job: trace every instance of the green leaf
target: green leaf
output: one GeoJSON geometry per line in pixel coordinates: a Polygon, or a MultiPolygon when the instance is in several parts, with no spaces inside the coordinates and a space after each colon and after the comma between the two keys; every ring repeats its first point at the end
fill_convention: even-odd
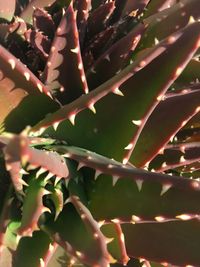
{"type": "Polygon", "coordinates": [[[32,267],[36,267],[41,266],[39,265],[43,263],[43,259],[48,251],[51,240],[50,239],[44,232],[40,231],[35,231],[37,232],[34,232],[32,237],[25,237],[21,238],[17,247],[17,249],[14,253],[14,258],[13,262],[12,267],[25,267],[29,266],[32,267]]]}
{"type": "Polygon", "coordinates": [[[149,260],[181,266],[191,265],[194,266],[198,266],[200,261],[199,248],[199,242],[200,238],[198,228],[199,230],[199,221],[194,219],[193,221],[183,222],[172,222],[157,224],[135,224],[137,225],[126,224],[122,226],[123,232],[125,236],[125,240],[128,253],[129,256],[140,258],[145,258],[149,260]]]}

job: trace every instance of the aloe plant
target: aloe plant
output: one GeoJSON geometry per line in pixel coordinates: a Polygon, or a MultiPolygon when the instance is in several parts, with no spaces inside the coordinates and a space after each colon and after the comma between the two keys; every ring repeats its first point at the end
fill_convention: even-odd
{"type": "Polygon", "coordinates": [[[8,0],[0,3],[0,162],[0,267],[45,267],[80,266],[84,267],[157,266],[200,266],[199,242],[200,210],[198,203],[200,199],[200,88],[199,76],[200,18],[200,0],[149,0],[127,1],[113,0],[108,1],[98,0],[30,0],[8,0]]]}

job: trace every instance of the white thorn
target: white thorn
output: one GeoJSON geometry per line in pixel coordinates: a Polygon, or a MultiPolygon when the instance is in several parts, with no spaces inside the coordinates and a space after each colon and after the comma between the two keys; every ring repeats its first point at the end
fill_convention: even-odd
{"type": "Polygon", "coordinates": [[[43,88],[41,84],[39,83],[37,83],[37,86],[40,92],[43,92],[43,88]]]}
{"type": "Polygon", "coordinates": [[[105,221],[106,220],[101,220],[103,221],[98,221],[98,225],[100,229],[103,225],[104,225],[105,221]]]}
{"type": "Polygon", "coordinates": [[[141,191],[143,182],[143,180],[139,179],[135,180],[135,181],[139,191],[141,191]]]}
{"type": "Polygon", "coordinates": [[[69,118],[69,119],[73,126],[74,124],[75,126],[75,121],[76,113],[75,115],[74,113],[70,115],[69,118]]]}
{"type": "Polygon", "coordinates": [[[131,150],[133,148],[133,144],[131,143],[129,144],[123,149],[127,150],[131,150]]]}
{"type": "Polygon", "coordinates": [[[132,120],[132,123],[136,125],[136,126],[140,126],[142,124],[142,120],[132,120]]]}
{"type": "Polygon", "coordinates": [[[11,66],[12,69],[15,69],[16,63],[14,59],[9,59],[8,62],[11,66]]]}
{"type": "Polygon", "coordinates": [[[134,215],[132,215],[132,222],[139,222],[141,220],[138,216],[134,215]]]}
{"type": "Polygon", "coordinates": [[[76,54],[78,54],[79,50],[79,47],[78,46],[73,49],[71,49],[71,53],[72,52],[76,54]]]}
{"type": "Polygon", "coordinates": [[[176,216],[176,218],[184,221],[190,220],[192,217],[190,215],[186,214],[184,214],[176,216]]]}
{"type": "Polygon", "coordinates": [[[56,176],[54,184],[56,186],[58,182],[59,182],[62,177],[58,176],[56,176]]]}
{"type": "Polygon", "coordinates": [[[105,237],[105,243],[108,244],[112,242],[114,238],[109,238],[105,237]]]}
{"type": "Polygon", "coordinates": [[[112,92],[117,95],[121,96],[125,96],[124,95],[121,90],[120,91],[118,87],[116,87],[112,92]]]}
{"type": "Polygon", "coordinates": [[[55,131],[56,131],[58,127],[60,122],[55,122],[54,124],[53,122],[53,127],[55,131]]]}
{"type": "Polygon", "coordinates": [[[155,219],[157,222],[161,222],[165,221],[165,218],[161,216],[156,216],[155,219]]]}
{"type": "Polygon", "coordinates": [[[47,176],[46,175],[45,180],[48,180],[54,176],[54,174],[49,172],[47,176]]]}
{"type": "Polygon", "coordinates": [[[163,162],[161,166],[161,168],[163,168],[167,167],[167,166],[166,162],[163,162]]]}
{"type": "Polygon", "coordinates": [[[163,184],[162,187],[161,193],[160,194],[161,196],[167,192],[172,186],[172,184],[163,184]]]}
{"type": "Polygon", "coordinates": [[[37,178],[43,173],[47,172],[47,170],[41,167],[37,172],[36,174],[36,178],[37,178]]]}
{"type": "Polygon", "coordinates": [[[113,186],[115,186],[120,177],[116,176],[113,176],[112,178],[113,186]]]}
{"type": "Polygon", "coordinates": [[[26,186],[28,186],[28,184],[22,179],[17,180],[23,185],[26,186]]]}
{"type": "Polygon", "coordinates": [[[159,40],[156,38],[154,38],[154,41],[155,45],[159,44],[159,40]]]}
{"type": "Polygon", "coordinates": [[[24,72],[24,75],[27,81],[31,80],[30,79],[30,73],[28,72],[24,72]]]}
{"type": "Polygon", "coordinates": [[[185,146],[183,144],[180,148],[180,151],[185,154],[185,146]]]}
{"type": "Polygon", "coordinates": [[[183,157],[185,156],[181,156],[180,159],[180,163],[182,163],[186,161],[187,160],[183,157]]]}
{"type": "Polygon", "coordinates": [[[190,16],[189,19],[188,24],[194,24],[192,23],[196,22],[193,16],[190,16]]]}
{"type": "Polygon", "coordinates": [[[93,103],[92,103],[87,107],[95,114],[96,114],[96,110],[93,103]]]}
{"type": "Polygon", "coordinates": [[[162,148],[158,151],[158,154],[164,154],[164,150],[166,149],[162,148]]]}
{"type": "Polygon", "coordinates": [[[69,158],[71,157],[71,154],[70,153],[66,153],[61,155],[64,157],[69,158]]]}
{"type": "Polygon", "coordinates": [[[124,165],[127,164],[128,160],[128,158],[124,158],[122,161],[122,162],[124,165]]]}
{"type": "Polygon", "coordinates": [[[110,56],[107,54],[104,58],[108,61],[110,62],[110,56]]]}
{"type": "Polygon", "coordinates": [[[40,259],[40,267],[45,267],[45,263],[43,259],[41,257],[40,259]]]}
{"type": "Polygon", "coordinates": [[[98,177],[98,176],[102,174],[102,172],[97,170],[96,171],[94,177],[95,181],[98,177]]]}
{"type": "Polygon", "coordinates": [[[86,166],[84,163],[80,162],[78,164],[77,171],[81,169],[82,167],[86,166]]]}
{"type": "Polygon", "coordinates": [[[182,73],[183,69],[182,67],[179,67],[176,69],[175,76],[178,76],[182,73]]]}
{"type": "Polygon", "coordinates": [[[25,175],[30,174],[28,172],[23,169],[21,169],[19,173],[23,175],[25,175]]]}
{"type": "Polygon", "coordinates": [[[116,224],[120,224],[120,219],[116,218],[110,220],[112,221],[112,222],[116,224]]]}

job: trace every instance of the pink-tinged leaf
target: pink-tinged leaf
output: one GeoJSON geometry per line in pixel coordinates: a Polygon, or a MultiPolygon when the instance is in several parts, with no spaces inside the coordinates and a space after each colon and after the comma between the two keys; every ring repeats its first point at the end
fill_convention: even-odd
{"type": "Polygon", "coordinates": [[[35,8],[44,8],[52,5],[56,0],[34,0],[30,1],[26,7],[25,7],[20,15],[21,18],[26,22],[32,24],[33,22],[33,13],[35,8]]]}
{"type": "Polygon", "coordinates": [[[128,265],[127,265],[130,259],[127,254],[123,232],[120,224],[118,223],[115,223],[111,224],[104,224],[101,226],[101,230],[106,237],[108,241],[107,247],[108,245],[108,250],[116,261],[117,261],[118,264],[117,265],[121,266],[121,264],[124,266],[130,266],[128,265]]]}
{"type": "Polygon", "coordinates": [[[200,17],[200,2],[197,0],[183,0],[183,1],[176,4],[170,7],[170,8],[157,13],[156,14],[145,19],[144,18],[144,23],[148,25],[148,28],[146,32],[141,41],[141,45],[140,49],[147,48],[145,47],[150,47],[155,44],[155,40],[159,41],[166,37],[170,35],[174,32],[192,23],[191,21],[190,23],[191,16],[196,22],[200,17]]]}
{"type": "Polygon", "coordinates": [[[55,25],[52,19],[51,15],[48,14],[45,10],[40,8],[36,8],[33,13],[33,24],[34,28],[50,38],[52,38],[54,35],[55,29],[55,25]]]}
{"type": "MultiPolygon", "coordinates": [[[[163,262],[175,263],[182,266],[183,262],[187,264],[197,263],[199,259],[199,255],[198,250],[193,251],[191,245],[190,240],[195,240],[197,248],[199,244],[199,238],[186,234],[185,238],[185,242],[182,242],[182,235],[179,235],[178,227],[180,227],[189,221],[188,233],[196,232],[191,229],[195,218],[198,226],[199,224],[199,207],[195,204],[199,201],[200,195],[199,190],[192,188],[189,183],[198,185],[199,181],[161,174],[147,172],[125,165],[121,165],[115,161],[107,159],[89,151],[81,150],[77,148],[69,147],[64,151],[62,147],[58,150],[65,152],[67,157],[75,160],[87,167],[97,170],[100,174],[96,181],[93,180],[93,175],[90,171],[85,173],[85,179],[87,190],[89,204],[89,208],[93,216],[99,223],[103,227],[110,223],[121,224],[127,250],[128,256],[163,262]],[[130,238],[124,230],[125,225],[131,228],[136,229],[135,236],[138,232],[138,237],[135,242],[138,247],[137,253],[135,253],[127,239],[131,239],[133,243],[134,233],[130,238]],[[178,253],[173,253],[178,244],[188,253],[183,259],[178,253]],[[149,227],[152,227],[154,232],[154,238],[148,239],[149,227]],[[176,225],[172,233],[163,225],[176,225]],[[120,178],[113,187],[112,180],[114,174],[120,178]],[[140,229],[146,229],[145,234],[142,239],[142,245],[140,245],[141,237],[141,233],[140,229]],[[145,241],[149,244],[155,244],[145,246],[145,241]],[[153,179],[159,176],[157,182],[153,179]],[[156,229],[161,229],[156,235],[156,229]],[[167,243],[167,237],[172,241],[167,243]],[[163,247],[168,248],[168,254],[163,247]],[[139,189],[139,180],[142,185],[139,189]],[[160,242],[164,237],[164,243],[160,242]],[[180,182],[175,184],[175,180],[180,182]],[[101,204],[106,202],[106,206],[101,204]],[[143,177],[146,172],[146,178],[143,177]],[[158,183],[162,184],[161,188],[158,183]],[[183,183],[186,186],[182,187],[183,183]]],[[[84,168],[82,173],[84,174],[84,168]]]]}
{"type": "Polygon", "coordinates": [[[54,91],[57,98],[63,103],[67,103],[75,99],[84,93],[88,93],[88,89],[83,66],[80,49],[78,37],[78,30],[76,24],[76,15],[71,4],[68,8],[66,12],[63,16],[59,26],[58,26],[48,59],[46,67],[42,76],[42,78],[51,91],[54,91]]]}
{"type": "Polygon", "coordinates": [[[9,0],[5,2],[3,1],[0,2],[0,18],[2,18],[6,20],[11,21],[14,15],[16,3],[16,0],[9,0]]]}
{"type": "Polygon", "coordinates": [[[199,190],[200,186],[199,181],[169,175],[150,172],[127,165],[124,165],[118,162],[89,151],[75,147],[58,146],[51,147],[68,158],[76,161],[83,166],[94,169],[100,177],[90,174],[87,178],[87,187],[90,198],[90,208],[95,218],[100,221],[103,220],[111,221],[116,223],[127,222],[142,223],[172,221],[188,219],[199,218],[200,214],[200,210],[195,204],[198,200],[200,196],[199,190]],[[176,197],[176,204],[172,211],[171,204],[174,200],[176,197]],[[106,200],[107,205],[100,205],[105,202],[106,200]],[[123,198],[118,198],[119,195],[123,195],[123,198]],[[92,180],[95,176],[96,181],[92,180]],[[151,209],[147,208],[150,204],[151,209]],[[189,216],[180,216],[186,214],[189,216]],[[187,198],[184,197],[187,193],[187,198]]]}
{"type": "MultiPolygon", "coordinates": [[[[21,36],[23,37],[23,35],[27,29],[27,26],[24,20],[18,17],[15,17],[14,22],[12,22],[9,26],[9,33],[16,33],[21,36]]],[[[10,38],[12,38],[11,36],[10,38]]]]}
{"type": "Polygon", "coordinates": [[[156,107],[146,124],[144,128],[133,152],[131,156],[131,161],[137,166],[142,166],[154,158],[160,151],[179,130],[196,114],[199,113],[200,101],[200,90],[183,90],[179,93],[170,95],[156,107]],[[184,107],[187,102],[187,108],[184,107]]]}
{"type": "Polygon", "coordinates": [[[97,247],[100,255],[98,261],[93,263],[94,264],[96,264],[100,266],[108,266],[110,260],[110,256],[107,250],[106,239],[104,235],[102,233],[97,222],[95,220],[90,212],[83,204],[77,196],[70,196],[69,200],[70,200],[76,209],[80,216],[82,220],[89,232],[91,232],[94,237],[97,241],[97,247]]]}
{"type": "Polygon", "coordinates": [[[31,130],[36,131],[46,127],[54,123],[69,118],[74,124],[74,119],[79,112],[86,107],[95,112],[94,106],[98,112],[94,115],[87,111],[82,112],[77,117],[76,122],[74,127],[69,127],[70,123],[66,123],[66,128],[63,127],[62,137],[63,139],[65,134],[69,138],[70,142],[96,151],[107,156],[112,157],[121,161],[124,155],[124,162],[128,161],[124,149],[131,155],[133,149],[147,120],[155,108],[162,100],[163,95],[173,83],[189,61],[199,46],[200,28],[200,23],[195,23],[180,31],[165,40],[157,46],[149,50],[147,54],[140,57],[118,74],[87,95],[80,98],[45,119],[31,130]],[[91,133],[83,139],[78,135],[84,131],[91,133]],[[123,95],[123,97],[116,96],[109,94],[109,96],[102,98],[110,92],[123,95]],[[173,43],[169,43],[169,39],[173,39],[173,43]],[[160,76],[156,75],[159,68],[160,76]],[[179,46],[185,44],[182,50],[179,46]],[[109,111],[105,116],[105,110],[109,111]],[[108,122],[112,120],[112,125],[108,122]],[[99,138],[101,138],[101,142],[98,142],[99,138]]]}
{"type": "Polygon", "coordinates": [[[111,37],[115,30],[115,27],[113,26],[109,26],[103,31],[98,34],[92,39],[91,44],[89,44],[83,52],[82,54],[84,66],[85,68],[86,69],[90,71],[90,69],[95,60],[100,56],[105,47],[108,43],[109,42],[111,37]]]}
{"type": "MultiPolygon", "coordinates": [[[[56,124],[58,127],[58,123],[64,120],[69,119],[73,122],[74,117],[75,118],[76,114],[83,110],[87,108],[92,104],[94,105],[97,102],[102,98],[110,93],[119,94],[124,95],[119,89],[120,85],[121,86],[135,74],[145,67],[151,62],[165,51],[166,51],[169,45],[167,39],[161,43],[157,46],[148,51],[144,56],[139,57],[131,64],[125,68],[118,74],[88,94],[87,95],[83,95],[71,103],[62,107],[62,108],[53,114],[49,114],[45,119],[36,125],[30,130],[33,132],[39,131],[43,131],[49,126],[56,124]]],[[[179,37],[180,33],[177,33],[176,39],[179,37]]],[[[131,96],[128,96],[129,101],[131,96]]],[[[127,106],[127,103],[124,104],[127,106]]],[[[105,110],[105,107],[102,108],[105,110]]],[[[142,78],[144,81],[143,77],[142,78]]]]}
{"type": "Polygon", "coordinates": [[[16,190],[21,191],[23,187],[23,184],[26,184],[22,178],[22,175],[20,171],[23,164],[23,168],[27,163],[31,164],[29,169],[34,169],[40,167],[42,168],[38,172],[38,176],[45,172],[49,172],[54,175],[61,179],[62,177],[67,178],[68,176],[68,168],[64,160],[61,156],[56,153],[46,151],[42,150],[39,150],[29,147],[29,140],[24,136],[21,135],[12,137],[10,141],[6,147],[4,148],[4,152],[6,160],[6,168],[10,173],[12,181],[16,190]]]}
{"type": "Polygon", "coordinates": [[[40,32],[33,30],[29,29],[29,30],[25,32],[25,37],[27,42],[28,41],[32,47],[36,52],[36,53],[38,52],[42,59],[46,61],[49,55],[49,52],[51,47],[51,43],[49,39],[44,35],[40,32]]]}
{"type": "MultiPolygon", "coordinates": [[[[86,223],[84,223],[84,219],[79,216],[80,210],[77,212],[73,205],[69,204],[65,205],[63,210],[58,217],[56,221],[53,221],[52,218],[45,221],[41,226],[44,231],[48,233],[53,240],[60,245],[69,256],[76,259],[80,262],[87,265],[92,266],[98,266],[107,267],[112,257],[107,258],[109,255],[106,250],[106,247],[100,249],[100,242],[105,242],[106,240],[101,241],[93,234],[94,226],[96,230],[99,226],[92,217],[87,209],[82,203],[80,203],[81,207],[84,208],[84,215],[86,223]],[[82,237],[80,240],[80,236],[82,237]]],[[[98,234],[101,234],[100,238],[103,238],[103,234],[98,229],[98,234]]]]}
{"type": "Polygon", "coordinates": [[[184,172],[187,171],[187,167],[191,168],[193,164],[199,161],[200,161],[200,142],[195,142],[197,143],[181,143],[176,145],[170,145],[166,146],[162,154],[157,155],[150,163],[149,167],[154,169],[157,172],[163,172],[167,170],[178,168],[178,170],[180,170],[184,172]]]}
{"type": "Polygon", "coordinates": [[[77,10],[77,26],[79,34],[79,39],[80,45],[81,47],[83,43],[85,38],[87,22],[89,15],[89,13],[91,9],[91,0],[76,0],[75,2],[74,0],[75,10],[77,10]]]}
{"type": "Polygon", "coordinates": [[[55,110],[57,105],[50,99],[51,95],[48,89],[27,67],[7,50],[4,47],[0,46],[0,86],[1,90],[0,95],[1,110],[0,117],[0,124],[8,130],[16,131],[20,131],[28,123],[30,123],[30,117],[33,124],[37,121],[51,110],[55,110]],[[33,112],[32,108],[37,100],[37,111],[33,112]],[[23,115],[26,113],[26,116],[23,115]]]}
{"type": "Polygon", "coordinates": [[[183,168],[181,167],[176,169],[176,171],[180,172],[181,174],[182,175],[186,177],[191,177],[191,176],[198,179],[200,176],[199,169],[200,171],[200,159],[199,161],[192,163],[183,167],[183,168]]]}
{"type": "Polygon", "coordinates": [[[100,32],[105,29],[113,12],[115,8],[115,1],[111,1],[101,5],[96,9],[92,12],[88,19],[87,28],[88,33],[87,34],[90,38],[100,32]]]}
{"type": "Polygon", "coordinates": [[[87,81],[88,79],[89,88],[95,88],[101,84],[102,83],[116,75],[119,72],[126,66],[127,66],[134,51],[140,40],[141,36],[144,32],[145,28],[143,24],[138,24],[138,26],[134,28],[124,37],[122,38],[101,55],[90,68],[87,73],[87,81]]]}

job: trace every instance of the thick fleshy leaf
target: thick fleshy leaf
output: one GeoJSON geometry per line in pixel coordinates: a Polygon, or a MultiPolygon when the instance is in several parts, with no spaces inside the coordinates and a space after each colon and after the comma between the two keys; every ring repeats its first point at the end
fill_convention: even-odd
{"type": "Polygon", "coordinates": [[[199,61],[196,59],[192,59],[184,70],[183,72],[177,80],[176,83],[180,87],[188,86],[190,84],[194,84],[199,82],[200,78],[200,61],[199,61]]]}
{"type": "Polygon", "coordinates": [[[176,4],[176,0],[155,0],[150,2],[147,9],[146,8],[145,17],[146,17],[150,16],[156,13],[171,7],[172,5],[176,4]]]}
{"type": "MultiPolygon", "coordinates": [[[[58,134],[59,138],[63,139],[67,136],[69,143],[88,148],[107,156],[122,160],[125,153],[124,148],[130,151],[134,146],[148,118],[154,109],[162,99],[163,95],[179,75],[194,53],[197,49],[199,45],[200,30],[199,23],[194,23],[182,31],[178,32],[154,48],[141,58],[135,61],[115,76],[87,95],[82,97],[49,116],[33,128],[33,131],[60,121],[67,118],[73,120],[78,112],[85,108],[86,106],[95,112],[94,103],[96,106],[97,114],[93,115],[88,111],[81,112],[77,117],[75,127],[70,127],[68,122],[62,128],[62,135],[59,136],[59,127],[58,134]],[[124,97],[115,96],[110,94],[102,99],[100,99],[111,91],[120,94],[119,87],[122,91],[124,97]],[[83,132],[90,133],[82,139],[78,134],[83,132]],[[180,46],[185,42],[184,48],[180,50],[180,46]],[[159,68],[160,74],[156,75],[159,68]],[[167,43],[173,39],[173,43],[167,43]],[[112,124],[108,123],[112,120],[112,124]],[[96,141],[101,139],[101,142],[96,141]]],[[[124,161],[128,161],[125,156],[124,161]]]]}
{"type": "Polygon", "coordinates": [[[46,222],[41,225],[41,228],[49,234],[53,240],[57,242],[61,246],[62,246],[67,253],[71,256],[77,258],[78,260],[91,266],[99,265],[103,267],[107,266],[108,259],[104,258],[104,256],[99,248],[99,242],[98,238],[95,238],[93,231],[89,230],[85,225],[82,218],[81,218],[72,205],[67,204],[64,208],[60,214],[55,222],[49,218],[46,222]]]}
{"type": "Polygon", "coordinates": [[[88,25],[87,23],[88,31],[87,29],[88,33],[87,34],[90,38],[103,30],[104,30],[115,8],[115,1],[111,1],[101,5],[96,9],[92,12],[88,19],[88,25]]]}
{"type": "Polygon", "coordinates": [[[154,45],[155,41],[159,41],[173,33],[175,31],[184,27],[188,24],[192,23],[194,19],[195,20],[198,20],[200,17],[200,2],[197,0],[184,0],[172,6],[171,7],[155,14],[154,15],[149,17],[144,20],[144,23],[148,25],[148,28],[145,34],[143,39],[141,41],[141,45],[140,49],[146,48],[151,46],[154,45]]]}
{"type": "Polygon", "coordinates": [[[14,257],[12,267],[24,267],[31,266],[29,267],[47,266],[44,263],[43,258],[48,252],[51,240],[50,239],[44,232],[40,231],[35,231],[37,232],[34,232],[32,237],[25,237],[21,238],[17,247],[17,249],[14,253],[14,257]]]}
{"type": "Polygon", "coordinates": [[[1,108],[0,120],[0,124],[8,130],[18,131],[23,127],[28,124],[36,123],[35,122],[42,117],[41,116],[45,114],[51,110],[55,110],[57,105],[47,96],[44,95],[46,94],[50,95],[48,88],[44,86],[38,78],[26,67],[10,53],[6,49],[1,46],[0,49],[0,86],[1,90],[0,94],[1,108]],[[37,111],[33,112],[32,108],[37,101],[37,111]],[[18,124],[15,122],[18,121],[18,124]]]}
{"type": "Polygon", "coordinates": [[[145,28],[143,24],[138,24],[138,26],[136,27],[131,31],[123,38],[122,38],[108,49],[107,51],[100,56],[90,68],[87,73],[87,79],[89,86],[90,89],[93,89],[100,85],[107,80],[111,78],[121,71],[129,62],[134,50],[138,44],[140,40],[141,36],[144,32],[145,28]],[[126,43],[126,45],[123,44],[126,43]]]}
{"type": "Polygon", "coordinates": [[[87,191],[89,198],[89,207],[95,219],[117,222],[123,221],[128,222],[138,223],[146,221],[150,221],[161,222],[171,220],[179,220],[190,219],[198,217],[200,213],[199,207],[195,204],[200,197],[199,188],[199,181],[181,178],[164,174],[160,174],[146,171],[122,164],[86,150],[73,147],[57,146],[51,147],[68,158],[75,160],[83,167],[90,167],[96,171],[95,176],[101,176],[94,182],[94,173],[86,174],[87,191]],[[124,198],[118,198],[120,194],[124,198]],[[170,205],[174,202],[172,209],[170,205]],[[185,193],[188,196],[185,200],[185,193]],[[105,206],[100,203],[107,203],[105,206]],[[153,207],[150,210],[149,205],[153,207]]]}
{"type": "Polygon", "coordinates": [[[39,229],[38,227],[38,223],[39,219],[43,212],[45,212],[45,207],[43,204],[43,197],[46,193],[44,188],[45,184],[44,180],[40,178],[37,179],[36,180],[34,176],[33,178],[29,183],[23,204],[22,211],[22,215],[21,224],[17,232],[20,236],[32,236],[32,235],[34,231],[39,229]]]}
{"type": "Polygon", "coordinates": [[[56,32],[47,63],[46,67],[42,76],[42,78],[47,86],[54,92],[59,101],[65,104],[75,99],[84,93],[88,93],[88,89],[83,67],[78,37],[78,30],[76,24],[76,16],[71,3],[66,12],[63,16],[59,26],[56,32]]]}
{"type": "Polygon", "coordinates": [[[21,169],[23,164],[23,168],[29,162],[28,170],[37,169],[35,168],[42,167],[37,171],[36,177],[39,177],[42,173],[49,172],[52,176],[56,175],[57,179],[61,179],[63,177],[68,177],[68,168],[64,160],[61,156],[56,153],[49,152],[44,150],[40,150],[33,148],[29,147],[29,140],[25,136],[21,135],[19,136],[15,136],[11,138],[9,144],[4,148],[4,152],[6,160],[6,168],[10,173],[12,181],[14,185],[15,189],[21,191],[23,186],[25,183],[22,178],[22,174],[21,169]]]}
{"type": "Polygon", "coordinates": [[[79,34],[79,38],[80,46],[82,46],[84,41],[86,32],[87,22],[89,15],[89,13],[91,9],[91,0],[75,0],[74,2],[75,8],[77,11],[77,26],[79,34]]]}
{"type": "Polygon", "coordinates": [[[33,19],[33,13],[35,8],[44,8],[49,6],[53,4],[56,0],[32,0],[34,1],[30,1],[26,7],[25,7],[20,15],[21,18],[28,23],[32,24],[33,22],[32,17],[33,19]]]}
{"type": "Polygon", "coordinates": [[[198,220],[192,220],[194,221],[182,222],[172,222],[156,224],[138,224],[134,225],[128,224],[122,226],[123,232],[125,236],[125,240],[127,249],[129,256],[140,258],[146,258],[146,259],[158,262],[162,262],[164,266],[171,263],[176,266],[199,266],[200,259],[199,250],[199,242],[200,238],[198,229],[200,225],[198,220]]]}
{"type": "Polygon", "coordinates": [[[47,60],[50,51],[51,45],[51,43],[49,39],[40,32],[33,30],[29,29],[29,30],[25,32],[25,37],[28,42],[29,42],[33,49],[35,49],[36,53],[39,53],[42,59],[45,61],[47,60]]]}
{"type": "Polygon", "coordinates": [[[197,143],[182,143],[173,145],[169,145],[164,149],[162,154],[158,155],[152,160],[149,166],[150,168],[154,168],[155,171],[162,172],[167,170],[174,169],[180,167],[179,170],[181,169],[183,172],[187,171],[187,166],[197,162],[200,161],[200,142],[195,142],[197,143]]]}
{"type": "Polygon", "coordinates": [[[33,13],[33,25],[35,29],[43,33],[44,35],[50,37],[48,38],[52,38],[54,35],[55,30],[55,26],[53,21],[51,15],[48,14],[45,10],[40,8],[36,8],[33,13]]]}
{"type": "Polygon", "coordinates": [[[6,20],[11,21],[14,15],[16,3],[16,0],[9,0],[5,2],[3,1],[0,2],[0,17],[2,20],[2,18],[6,20]]]}
{"type": "Polygon", "coordinates": [[[170,95],[163,101],[158,105],[150,117],[146,124],[133,152],[131,156],[131,160],[136,166],[140,166],[144,165],[159,153],[159,152],[170,140],[176,133],[180,129],[186,124],[188,120],[200,111],[200,90],[192,90],[188,89],[180,91],[180,93],[170,95]],[[187,110],[185,107],[185,103],[187,103],[187,110]],[[172,117],[174,119],[168,119],[172,117]]]}
{"type": "Polygon", "coordinates": [[[116,261],[124,266],[128,266],[127,263],[128,263],[130,259],[127,254],[126,247],[125,245],[123,232],[120,224],[118,223],[115,223],[111,224],[104,225],[100,228],[103,233],[107,238],[108,242],[107,247],[108,245],[108,250],[116,261]]]}
{"type": "MultiPolygon", "coordinates": [[[[199,213],[196,203],[199,201],[199,192],[190,191],[182,189],[179,190],[176,186],[170,187],[170,183],[161,189],[158,183],[154,183],[150,178],[155,174],[149,172],[144,182],[139,181],[139,173],[136,175],[137,179],[137,183],[128,179],[125,173],[128,167],[123,165],[124,179],[119,179],[115,186],[112,185],[112,178],[103,174],[94,182],[92,175],[86,172],[85,181],[87,185],[87,191],[89,198],[89,207],[94,217],[105,225],[110,222],[123,224],[122,228],[125,235],[125,242],[127,250],[129,256],[162,262],[167,262],[177,264],[181,266],[189,264],[196,266],[199,259],[198,249],[199,243],[198,239],[194,235],[198,228],[199,221],[196,226],[192,231],[193,225],[189,224],[191,226],[182,229],[182,225],[187,225],[183,222],[175,222],[179,220],[185,221],[200,217],[195,212],[199,213]],[[182,258],[179,252],[174,253],[174,248],[181,248],[188,253],[182,258]],[[196,249],[191,249],[194,243],[189,240],[196,240],[196,249]],[[126,232],[124,223],[129,223],[126,228],[131,230],[126,232]],[[132,248],[139,246],[136,251],[132,248]],[[176,227],[170,227],[173,223],[176,227]],[[192,234],[184,234],[185,231],[192,234]],[[101,204],[106,202],[106,206],[101,204]],[[136,229],[133,233],[131,229],[136,229]],[[137,239],[134,241],[135,234],[137,239]],[[181,232],[178,231],[181,226],[181,232]],[[170,242],[167,241],[170,237],[170,242]],[[190,208],[194,209],[193,212],[190,208]],[[153,236],[151,233],[153,230],[153,236]]],[[[120,176],[111,160],[105,164],[106,159],[97,159],[96,155],[88,152],[84,152],[91,158],[83,160],[83,150],[81,156],[75,156],[69,148],[67,155],[85,165],[94,168],[100,173],[104,173],[107,167],[107,174],[110,168],[112,175],[120,176]],[[96,162],[93,161],[96,156],[96,162]]],[[[179,178],[181,184],[186,182],[183,178],[179,178]]],[[[160,181],[165,177],[161,174],[160,181]]],[[[192,182],[188,178],[187,183],[192,182]]]]}

